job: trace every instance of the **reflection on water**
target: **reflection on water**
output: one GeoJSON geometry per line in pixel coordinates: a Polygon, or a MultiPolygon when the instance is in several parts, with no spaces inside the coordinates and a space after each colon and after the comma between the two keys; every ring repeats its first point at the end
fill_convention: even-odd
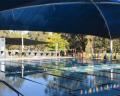
{"type": "MultiPolygon", "coordinates": [[[[0,75],[0,79],[4,80],[7,82],[19,91],[26,96],[113,96],[119,94],[120,94],[120,82],[119,84],[120,78],[120,65],[116,63],[112,64],[106,64],[93,62],[87,63],[82,64],[81,62],[75,59],[51,59],[49,60],[33,60],[12,61],[0,62],[0,71],[1,69],[0,75]]],[[[0,83],[0,96],[17,96],[15,93],[6,86],[0,83]]]]}

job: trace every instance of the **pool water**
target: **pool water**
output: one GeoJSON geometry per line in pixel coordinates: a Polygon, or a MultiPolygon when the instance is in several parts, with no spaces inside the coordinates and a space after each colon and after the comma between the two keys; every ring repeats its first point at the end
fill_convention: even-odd
{"type": "MultiPolygon", "coordinates": [[[[119,96],[120,92],[120,64],[118,63],[107,63],[105,64],[101,62],[97,62],[83,63],[79,62],[77,59],[47,59],[45,60],[29,60],[9,61],[1,61],[0,64],[0,71],[1,69],[0,76],[0,80],[3,80],[13,87],[25,96],[119,96]]],[[[0,96],[18,96],[13,90],[1,82],[0,83],[0,96]]]]}

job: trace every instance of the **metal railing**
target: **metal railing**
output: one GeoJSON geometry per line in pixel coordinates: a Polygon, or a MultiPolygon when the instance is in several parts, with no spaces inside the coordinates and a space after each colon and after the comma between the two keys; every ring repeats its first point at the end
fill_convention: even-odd
{"type": "Polygon", "coordinates": [[[17,95],[18,96],[25,96],[17,90],[6,82],[2,80],[0,80],[1,84],[2,83],[14,91],[17,95]]]}

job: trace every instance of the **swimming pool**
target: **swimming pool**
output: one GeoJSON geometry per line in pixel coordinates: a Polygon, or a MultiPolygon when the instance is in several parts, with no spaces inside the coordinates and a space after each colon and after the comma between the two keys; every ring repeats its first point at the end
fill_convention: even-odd
{"type": "MultiPolygon", "coordinates": [[[[114,64],[109,63],[105,64],[100,62],[96,63],[97,62],[85,63],[83,64],[76,59],[47,59],[43,60],[29,60],[9,61],[1,61],[0,63],[0,67],[1,71],[0,74],[0,79],[1,79],[5,81],[25,96],[118,96],[120,93],[120,64],[118,63],[112,63],[114,64]]],[[[13,90],[2,83],[0,83],[0,96],[18,96],[13,90]]]]}

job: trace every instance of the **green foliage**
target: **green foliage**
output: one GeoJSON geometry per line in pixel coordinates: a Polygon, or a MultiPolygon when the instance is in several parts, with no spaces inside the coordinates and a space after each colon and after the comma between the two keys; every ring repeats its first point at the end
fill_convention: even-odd
{"type": "Polygon", "coordinates": [[[100,50],[109,51],[110,49],[110,40],[106,38],[96,37],[95,36],[93,40],[94,40],[93,44],[94,43],[93,47],[94,45],[94,51],[98,52],[100,50]]]}
{"type": "Polygon", "coordinates": [[[48,34],[47,41],[48,42],[49,42],[47,49],[50,50],[56,50],[56,46],[58,46],[58,50],[64,50],[68,49],[69,45],[69,44],[66,39],[65,39],[60,35],[62,34],[55,33],[51,33],[53,34],[48,34]]]}
{"type": "MultiPolygon", "coordinates": [[[[110,52],[110,40],[106,38],[96,37],[94,37],[94,47],[96,50],[100,50],[100,49],[104,50],[108,52],[110,52]]],[[[116,39],[114,39],[113,42],[113,52],[120,52],[120,38],[116,39]]]]}
{"type": "MultiPolygon", "coordinates": [[[[31,49],[36,50],[57,50],[55,49],[61,50],[70,49],[68,48],[72,49],[76,49],[78,51],[84,51],[88,50],[86,51],[92,50],[89,48],[93,48],[94,52],[99,52],[101,50],[109,52],[110,50],[110,40],[105,38],[98,37],[88,36],[78,34],[74,34],[60,33],[62,34],[55,33],[39,32],[31,32],[27,34],[23,34],[24,39],[25,38],[41,41],[45,41],[50,43],[47,45],[45,44],[31,45],[31,49]],[[91,38],[91,42],[90,40],[91,38]]],[[[17,31],[9,32],[11,31],[1,30],[0,33],[0,37],[17,38],[21,38],[22,36],[21,32],[17,31]]],[[[114,39],[113,42],[113,52],[120,52],[120,38],[116,39],[114,39]]],[[[20,50],[21,48],[20,46],[16,45],[7,45],[8,50],[9,49],[13,49],[12,50],[16,49],[20,50]]],[[[26,51],[28,48],[30,47],[26,47],[26,51]]]]}
{"type": "Polygon", "coordinates": [[[120,38],[116,39],[114,39],[113,42],[113,51],[116,52],[120,52],[120,38]]]}
{"type": "Polygon", "coordinates": [[[28,33],[29,38],[35,40],[42,41],[46,41],[47,35],[47,33],[43,32],[37,32],[33,31],[33,32],[28,33]]]}
{"type": "MultiPolygon", "coordinates": [[[[29,34],[28,32],[29,39],[40,41],[46,41],[47,37],[48,34],[44,32],[30,32],[29,34]]],[[[37,50],[39,50],[44,51],[46,48],[46,44],[40,44],[36,45],[31,45],[32,49],[37,50]]]]}
{"type": "Polygon", "coordinates": [[[70,49],[76,49],[78,51],[85,51],[86,43],[87,45],[87,40],[84,35],[76,34],[63,34],[64,37],[68,40],[70,49]]]}
{"type": "MultiPolygon", "coordinates": [[[[4,31],[0,31],[0,37],[15,38],[21,38],[22,36],[22,32],[16,31],[11,32],[6,30],[2,30],[4,31]]],[[[24,39],[25,38],[28,38],[28,34],[23,34],[24,39]]]]}
{"type": "Polygon", "coordinates": [[[91,54],[93,53],[93,36],[88,36],[90,35],[86,36],[87,42],[85,50],[86,53],[91,54]]]}

